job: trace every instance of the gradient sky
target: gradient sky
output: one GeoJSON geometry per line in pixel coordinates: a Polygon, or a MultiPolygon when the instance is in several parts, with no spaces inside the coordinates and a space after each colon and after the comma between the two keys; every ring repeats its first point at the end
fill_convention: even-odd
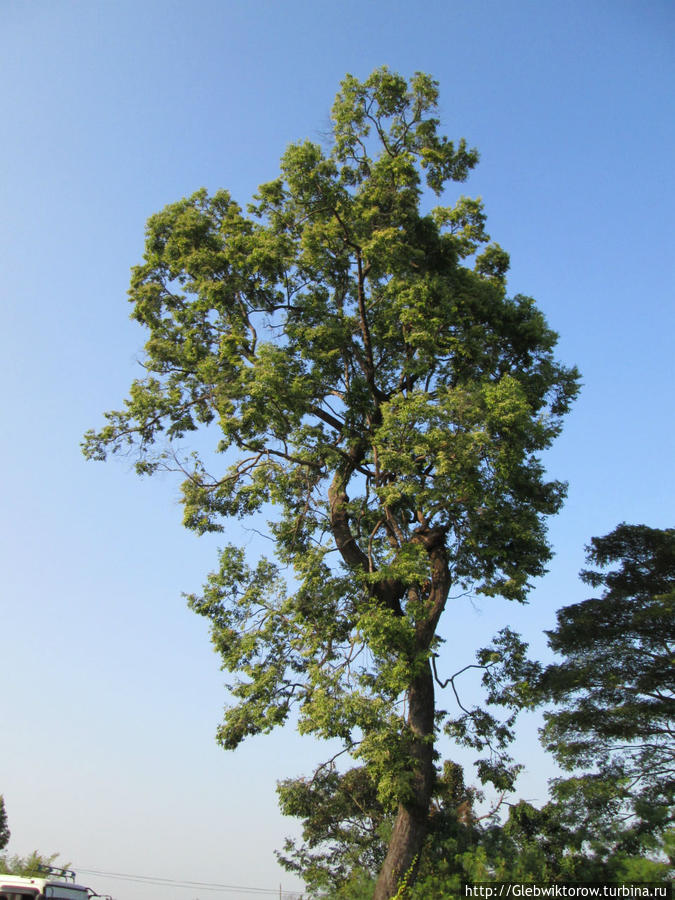
{"type": "MultiPolygon", "coordinates": [[[[277,812],[274,785],[281,778],[308,773],[326,749],[286,731],[253,740],[228,755],[213,740],[226,696],[205,623],[187,609],[180,592],[198,590],[215,557],[218,539],[196,537],[182,530],[177,483],[169,476],[141,482],[122,459],[103,465],[84,462],[79,449],[82,433],[120,403],[137,371],[143,333],[128,319],[128,269],[142,257],[144,222],[150,214],[200,187],[226,188],[244,205],[258,184],[276,177],[279,157],[289,142],[326,134],[332,99],[346,71],[363,78],[382,63],[406,75],[426,70],[440,81],[442,122],[450,138],[464,137],[481,151],[481,164],[460,192],[484,196],[491,235],[511,253],[510,291],[533,295],[560,336],[559,359],[580,366],[585,386],[565,431],[547,458],[550,473],[571,483],[566,508],[549,527],[556,557],[523,609],[498,601],[463,601],[446,611],[445,671],[457,669],[505,623],[520,630],[540,653],[557,608],[587,596],[577,576],[588,540],[624,521],[662,527],[674,525],[673,309],[674,7],[670,0],[462,0],[303,2],[299,0],[133,0],[0,0],[0,274],[3,410],[0,462],[3,479],[0,616],[0,783],[12,831],[9,853],[57,852],[77,869],[254,887],[275,894],[301,885],[277,867],[272,853],[297,826],[277,812]]],[[[252,893],[160,886],[81,874],[80,880],[121,900],[191,900],[196,896],[250,897],[252,893]]],[[[520,795],[543,802],[552,765],[536,748],[536,720],[525,721],[517,755],[528,764],[520,795]]]]}

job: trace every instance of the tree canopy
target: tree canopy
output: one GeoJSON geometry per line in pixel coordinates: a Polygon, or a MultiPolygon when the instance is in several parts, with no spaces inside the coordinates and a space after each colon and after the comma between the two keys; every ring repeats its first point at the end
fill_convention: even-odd
{"type": "Polygon", "coordinates": [[[435,707],[432,657],[440,650],[437,629],[452,589],[523,601],[531,578],[543,574],[549,555],[544,520],[561,506],[566,487],[546,478],[539,454],[553,442],[577,389],[577,371],[558,364],[553,354],[557,338],[530,297],[506,294],[507,253],[488,238],[481,201],[461,196],[450,205],[430,207],[429,199],[465,178],[479,159],[476,151],[439,133],[438,84],[420,72],[409,81],[383,67],[364,81],[347,75],[332,107],[332,135],[326,148],[309,141],[291,145],[282,157],[280,177],[261,185],[246,214],[225,190],[209,196],[204,189],[168,207],[148,220],[144,261],[131,272],[132,316],[148,330],[143,377],[134,382],[123,410],[107,414],[107,425],[86,436],[85,455],[101,460],[110,452],[136,451],[139,474],[169,467],[183,472],[184,524],[199,533],[223,530],[229,520],[267,514],[275,553],[251,562],[240,545],[228,544],[192,608],[212,621],[213,642],[234,679],[219,739],[226,749],[284,722],[295,708],[299,731],[338,741],[368,769],[381,803],[398,809],[375,897],[388,899],[417,858],[426,834],[436,779],[434,739],[448,715],[435,707]]]}

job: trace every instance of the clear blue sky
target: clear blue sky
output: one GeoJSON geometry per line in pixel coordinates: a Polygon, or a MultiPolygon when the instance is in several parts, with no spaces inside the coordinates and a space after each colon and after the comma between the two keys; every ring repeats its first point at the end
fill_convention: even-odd
{"type": "MultiPolygon", "coordinates": [[[[673,292],[675,6],[668,0],[454,0],[317,2],[244,0],[0,0],[0,274],[3,406],[0,655],[0,792],[5,795],[12,833],[9,852],[60,851],[75,867],[267,888],[299,886],[275,865],[272,852],[295,827],[276,812],[275,780],[308,771],[323,749],[288,732],[256,740],[228,755],[213,740],[226,695],[204,623],[187,610],[180,592],[198,589],[215,556],[217,543],[182,531],[177,484],[169,477],[140,482],[124,463],[86,464],[79,452],[80,435],[120,402],[136,372],[143,335],[127,318],[128,268],[140,259],[146,217],[199,187],[227,188],[244,204],[259,183],[275,177],[279,157],[290,140],[322,137],[339,80],[347,72],[363,77],[382,63],[406,75],[422,69],[440,80],[443,123],[448,133],[480,148],[482,163],[462,191],[484,196],[491,234],[512,254],[511,291],[533,295],[561,336],[559,358],[581,367],[585,387],[563,436],[547,458],[551,472],[570,481],[569,501],[549,531],[557,556],[526,609],[469,603],[448,612],[448,666],[508,622],[540,648],[557,608],[586,596],[577,576],[586,542],[624,520],[661,527],[674,525],[673,292]]],[[[88,877],[94,887],[124,898],[190,900],[201,892],[88,877]]],[[[532,750],[532,722],[521,752],[529,767],[522,794],[542,800],[549,764],[532,750]]]]}

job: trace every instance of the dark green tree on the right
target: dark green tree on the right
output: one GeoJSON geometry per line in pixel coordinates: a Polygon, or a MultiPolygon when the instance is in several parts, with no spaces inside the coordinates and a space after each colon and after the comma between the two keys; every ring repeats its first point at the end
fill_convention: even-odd
{"type": "Polygon", "coordinates": [[[587,560],[599,569],[582,571],[581,577],[588,585],[605,588],[601,595],[559,610],[557,628],[548,633],[550,646],[564,661],[546,668],[540,681],[545,697],[559,708],[546,714],[543,735],[546,746],[565,770],[582,770],[588,774],[558,780],[554,785],[555,795],[581,840],[598,842],[619,852],[635,853],[648,848],[674,823],[673,792],[675,777],[675,529],[658,529],[623,523],[605,537],[593,538],[587,550],[587,560]]]}

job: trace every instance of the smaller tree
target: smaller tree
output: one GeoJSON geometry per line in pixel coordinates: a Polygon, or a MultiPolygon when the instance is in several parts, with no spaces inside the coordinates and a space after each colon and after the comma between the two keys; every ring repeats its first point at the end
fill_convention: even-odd
{"type": "Polygon", "coordinates": [[[4,796],[0,795],[0,849],[4,849],[9,841],[11,833],[7,822],[7,818],[4,800],[4,796]]]}
{"type": "Polygon", "coordinates": [[[548,633],[550,646],[564,661],[546,667],[540,681],[543,696],[558,706],[546,715],[542,735],[546,746],[565,770],[586,769],[586,774],[554,782],[554,795],[569,823],[576,823],[580,840],[604,844],[606,851],[634,853],[652,847],[673,821],[673,789],[675,782],[675,703],[673,658],[675,654],[675,529],[660,529],[622,524],[605,536],[592,539],[586,559],[601,569],[581,571],[582,580],[593,587],[604,587],[603,595],[560,609],[556,629],[548,633]]]}

